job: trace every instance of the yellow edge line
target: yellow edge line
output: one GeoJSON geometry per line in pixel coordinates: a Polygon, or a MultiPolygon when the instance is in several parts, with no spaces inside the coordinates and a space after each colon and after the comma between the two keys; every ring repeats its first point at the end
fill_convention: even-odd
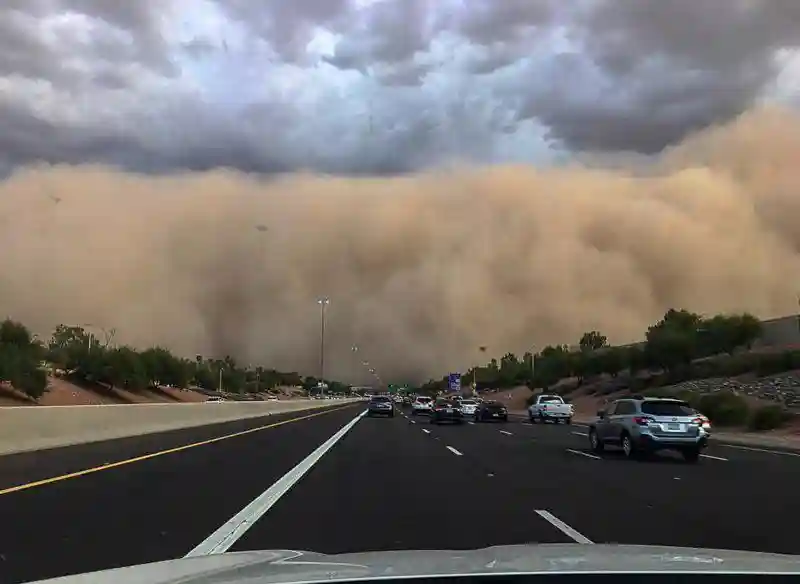
{"type": "Polygon", "coordinates": [[[312,418],[344,409],[351,406],[346,406],[339,408],[333,408],[278,422],[214,438],[144,455],[78,471],[15,486],[0,490],[0,496],[66,480],[150,459],[168,454],[174,453],[236,437],[261,431],[294,422],[312,418]]]}

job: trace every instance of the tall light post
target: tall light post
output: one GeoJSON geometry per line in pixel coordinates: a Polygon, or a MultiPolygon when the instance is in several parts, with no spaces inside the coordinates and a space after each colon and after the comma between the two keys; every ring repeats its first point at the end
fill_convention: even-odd
{"type": "Polygon", "coordinates": [[[353,382],[353,386],[359,377],[358,372],[358,351],[359,349],[357,345],[354,345],[350,348],[353,355],[353,373],[354,377],[353,382]]]}
{"type": "Polygon", "coordinates": [[[326,308],[330,302],[326,296],[317,300],[321,308],[321,318],[320,341],[320,390],[324,395],[324,378],[325,372],[324,368],[325,338],[325,322],[326,308]]]}
{"type": "MultiPolygon", "coordinates": [[[[104,348],[107,348],[116,333],[116,329],[114,328],[107,329],[103,327],[96,325],[92,323],[84,323],[78,326],[85,327],[90,327],[98,329],[103,332],[104,336],[104,348]]],[[[88,341],[88,349],[90,353],[91,351],[92,345],[97,337],[89,330],[88,341]]],[[[99,339],[97,343],[99,346],[99,339]]]]}

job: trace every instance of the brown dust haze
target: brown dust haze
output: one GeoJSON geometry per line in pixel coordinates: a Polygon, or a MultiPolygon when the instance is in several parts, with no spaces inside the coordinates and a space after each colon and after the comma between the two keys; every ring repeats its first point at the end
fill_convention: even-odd
{"type": "Polygon", "coordinates": [[[22,321],[45,337],[58,322],[117,329],[115,341],[136,346],[159,344],[185,355],[234,356],[241,361],[311,374],[318,373],[320,334],[319,296],[330,296],[326,325],[326,373],[332,377],[365,383],[370,380],[351,352],[354,343],[386,380],[427,378],[469,366],[481,358],[480,345],[496,356],[553,343],[575,343],[584,330],[599,329],[614,343],[634,341],[671,306],[707,313],[748,310],[764,318],[795,312],[800,284],[800,117],[787,110],[765,109],[745,114],[727,125],[703,131],[662,155],[651,168],[633,170],[507,166],[439,171],[399,178],[352,179],[315,176],[289,176],[269,181],[227,171],[154,178],[97,167],[51,167],[22,170],[0,185],[0,301],[3,313],[22,321]]]}

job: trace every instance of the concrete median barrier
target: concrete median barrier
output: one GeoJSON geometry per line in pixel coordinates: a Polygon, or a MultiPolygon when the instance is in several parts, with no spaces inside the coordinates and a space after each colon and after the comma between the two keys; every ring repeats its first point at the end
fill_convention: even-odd
{"type": "Polygon", "coordinates": [[[0,407],[0,455],[35,450],[86,443],[244,419],[305,410],[313,410],[351,403],[359,400],[300,400],[269,402],[233,402],[211,403],[97,405],[91,406],[0,407]]]}

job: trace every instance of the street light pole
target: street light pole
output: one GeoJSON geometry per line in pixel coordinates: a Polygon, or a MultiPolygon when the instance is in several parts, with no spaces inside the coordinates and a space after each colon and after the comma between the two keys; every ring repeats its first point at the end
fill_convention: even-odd
{"type": "MultiPolygon", "coordinates": [[[[107,329],[101,326],[96,325],[92,323],[85,323],[78,326],[85,327],[91,327],[96,328],[103,332],[104,336],[104,348],[107,348],[116,333],[116,328],[107,329]]],[[[96,344],[99,345],[100,343],[96,336],[89,330],[89,348],[91,351],[91,346],[96,338],[97,340],[96,344]]]]}
{"type": "Polygon", "coordinates": [[[359,377],[358,372],[358,346],[354,344],[351,348],[353,355],[353,376],[354,374],[353,382],[354,386],[359,377]]]}
{"type": "Polygon", "coordinates": [[[324,362],[325,354],[325,317],[326,307],[330,302],[328,297],[318,299],[318,303],[321,308],[321,318],[320,341],[320,391],[324,396],[324,378],[325,372],[324,368],[325,360],[324,362]]]}

